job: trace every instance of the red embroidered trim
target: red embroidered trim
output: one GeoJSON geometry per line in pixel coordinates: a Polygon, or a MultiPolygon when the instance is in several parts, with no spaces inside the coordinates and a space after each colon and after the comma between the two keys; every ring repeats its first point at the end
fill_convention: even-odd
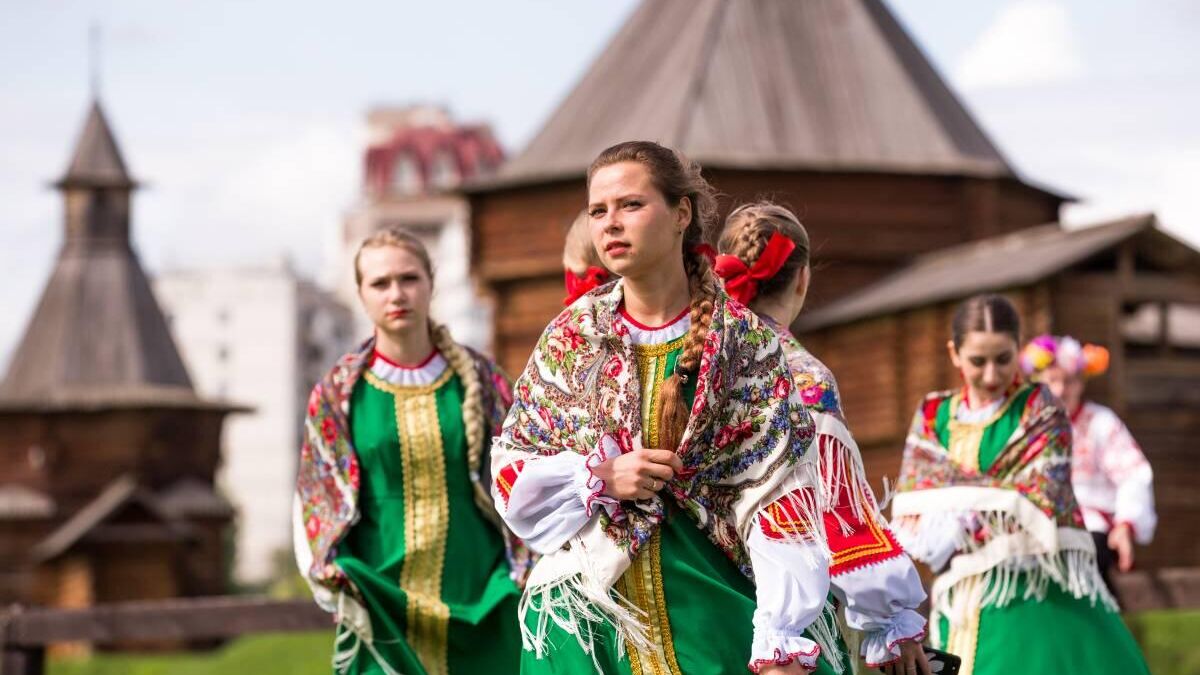
{"type": "MultiPolygon", "coordinates": [[[[891,653],[892,648],[903,642],[922,642],[926,636],[927,632],[924,628],[919,633],[913,636],[897,639],[887,644],[886,647],[887,652],[891,653]]],[[[894,658],[883,662],[877,663],[867,662],[867,666],[871,668],[875,668],[894,663],[900,660],[899,655],[894,658]]]]}
{"type": "MultiPolygon", "coordinates": [[[[901,556],[905,553],[889,529],[880,525],[874,518],[868,517],[866,523],[856,522],[850,505],[839,498],[839,504],[834,509],[834,513],[823,514],[829,547],[833,554],[830,569],[830,576],[836,576],[893,558],[901,556]],[[838,515],[846,523],[851,524],[854,528],[850,534],[843,534],[838,515]]],[[[862,509],[864,513],[870,513],[874,510],[870,505],[864,502],[862,509]]]]}
{"type": "Polygon", "coordinates": [[[381,361],[394,367],[406,370],[417,370],[426,366],[439,354],[435,348],[423,361],[416,365],[405,365],[397,363],[376,350],[373,354],[371,364],[373,364],[377,361],[381,361]]]}
{"type": "Polygon", "coordinates": [[[505,505],[507,507],[512,489],[525,463],[525,460],[518,460],[500,469],[498,473],[495,482],[505,505]]]}
{"type": "Polygon", "coordinates": [[[794,501],[788,498],[791,494],[801,498],[803,494],[801,489],[797,489],[773,502],[767,506],[765,510],[771,517],[760,513],[758,517],[760,529],[767,538],[777,540],[793,539],[808,535],[812,525],[797,509],[794,501]]]}
{"type": "Polygon", "coordinates": [[[642,330],[653,331],[661,330],[669,327],[680,321],[690,313],[690,306],[685,308],[681,313],[671,320],[660,326],[650,326],[643,324],[632,317],[628,312],[623,302],[622,302],[618,309],[620,316],[637,328],[642,330]]]}
{"type": "Polygon", "coordinates": [[[819,645],[815,645],[811,651],[807,652],[800,651],[787,653],[783,653],[780,648],[776,648],[774,657],[770,659],[758,659],[751,661],[748,665],[748,669],[754,673],[759,673],[762,667],[769,665],[789,665],[795,661],[808,672],[813,672],[818,668],[815,664],[811,667],[799,661],[800,657],[809,658],[814,657],[819,655],[820,649],[819,645]]]}

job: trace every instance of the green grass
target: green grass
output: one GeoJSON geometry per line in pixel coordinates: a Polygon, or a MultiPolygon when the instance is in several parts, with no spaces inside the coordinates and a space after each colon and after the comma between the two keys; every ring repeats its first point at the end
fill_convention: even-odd
{"type": "Polygon", "coordinates": [[[1150,672],[1156,675],[1193,675],[1200,672],[1200,610],[1163,610],[1140,613],[1126,618],[1128,625],[1141,646],[1148,662],[1150,672]]]}
{"type": "Polygon", "coordinates": [[[109,654],[99,653],[88,659],[51,659],[48,666],[46,675],[329,675],[332,671],[330,663],[333,639],[331,630],[310,633],[266,634],[241,638],[213,652],[201,653],[172,653],[160,655],[122,654],[109,654]]]}
{"type": "MultiPolygon", "coordinates": [[[[333,637],[329,630],[309,633],[268,634],[245,637],[213,652],[154,655],[120,654],[98,654],[86,660],[55,659],[49,662],[47,675],[329,675],[332,671],[330,663],[333,637]]],[[[1127,622],[1145,653],[1151,672],[1157,675],[1193,675],[1200,672],[1200,609],[1147,612],[1127,617],[1127,622]]]]}

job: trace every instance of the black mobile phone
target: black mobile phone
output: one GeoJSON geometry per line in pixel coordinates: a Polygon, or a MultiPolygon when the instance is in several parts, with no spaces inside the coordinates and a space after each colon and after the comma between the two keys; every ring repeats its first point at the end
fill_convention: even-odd
{"type": "MultiPolygon", "coordinates": [[[[957,675],[961,667],[961,658],[953,654],[930,647],[926,646],[923,649],[931,671],[935,675],[957,675]]],[[[881,667],[879,671],[884,671],[881,667]]]]}

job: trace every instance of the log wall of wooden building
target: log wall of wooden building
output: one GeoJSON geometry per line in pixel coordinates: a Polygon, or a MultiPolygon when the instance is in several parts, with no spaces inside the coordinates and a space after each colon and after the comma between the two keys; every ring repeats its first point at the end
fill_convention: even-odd
{"type": "MultiPolygon", "coordinates": [[[[1155,495],[1161,522],[1153,544],[1139,553],[1138,566],[1149,569],[1200,564],[1200,459],[1195,439],[1200,438],[1200,334],[1177,327],[1175,344],[1160,327],[1154,335],[1131,335],[1126,323],[1140,306],[1187,306],[1200,315],[1200,253],[1156,230],[1152,217],[1141,217],[1089,229],[1111,238],[1078,261],[1045,268],[1040,277],[1026,284],[974,289],[1002,291],[1019,309],[1026,338],[1044,333],[1065,334],[1110,348],[1110,370],[1088,382],[1086,397],[1115,409],[1144,450],[1155,473],[1155,495]]],[[[962,276],[962,290],[950,300],[922,301],[921,294],[941,290],[922,287],[919,263],[876,288],[879,312],[833,325],[822,325],[822,310],[801,318],[797,328],[804,344],[828,365],[838,380],[847,416],[876,490],[899,471],[904,438],[918,404],[927,392],[962,386],[947,354],[951,318],[959,298],[971,293],[972,275],[988,275],[988,266],[1020,277],[1023,252],[1067,247],[1090,231],[1069,232],[1037,228],[996,243],[984,241],[960,249],[951,269],[941,269],[938,276],[952,289],[956,273],[962,276]],[[892,286],[898,298],[910,293],[905,307],[886,308],[887,286],[892,286]]],[[[860,301],[852,297],[823,311],[828,316],[860,301]]],[[[818,273],[813,286],[825,283],[818,273]]]]}

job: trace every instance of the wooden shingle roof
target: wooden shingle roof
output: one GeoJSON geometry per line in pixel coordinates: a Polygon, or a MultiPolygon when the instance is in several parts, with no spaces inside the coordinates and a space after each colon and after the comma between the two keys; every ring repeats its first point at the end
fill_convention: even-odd
{"type": "Polygon", "coordinates": [[[93,101],[67,170],[63,177],[57,182],[57,186],[112,187],[131,187],[135,185],[128,172],[117,143],[99,101],[93,101]]]}
{"type": "Polygon", "coordinates": [[[579,175],[601,149],[623,140],[652,140],[681,149],[710,168],[853,170],[1014,177],[1013,170],[881,0],[645,0],[522,153],[505,165],[493,181],[478,186],[519,184],[579,175]]]}
{"type": "Polygon", "coordinates": [[[963,299],[979,293],[1017,288],[1037,282],[1109,250],[1130,239],[1146,240],[1147,248],[1173,265],[1200,265],[1200,253],[1157,228],[1153,214],[1140,214],[1079,229],[1065,229],[1055,223],[1030,228],[1013,233],[948,248],[917,258],[912,264],[874,284],[810,313],[802,313],[795,326],[801,331],[809,331],[937,303],[963,299]]]}
{"type": "Polygon", "coordinates": [[[98,104],[92,105],[68,170],[58,185],[64,192],[84,191],[87,209],[69,209],[63,245],[42,296],[0,384],[0,410],[101,409],[114,407],[191,407],[228,409],[224,404],[199,399],[128,237],[128,210],[114,205],[135,187],[126,170],[118,146],[98,104]],[[108,227],[100,236],[83,227],[72,228],[72,217],[123,219],[125,227],[108,227]]]}

